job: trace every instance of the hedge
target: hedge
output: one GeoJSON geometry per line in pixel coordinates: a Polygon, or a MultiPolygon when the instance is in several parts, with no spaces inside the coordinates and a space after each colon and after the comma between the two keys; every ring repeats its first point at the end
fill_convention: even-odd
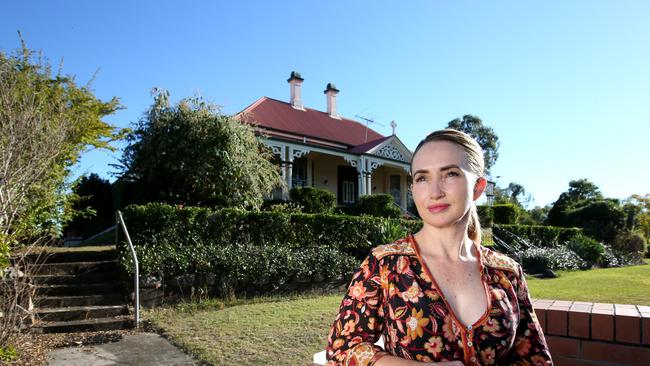
{"type": "Polygon", "coordinates": [[[371,195],[366,195],[361,197],[357,205],[358,213],[362,215],[364,214],[379,217],[384,217],[399,218],[401,215],[401,211],[398,206],[394,203],[394,199],[392,195],[386,194],[373,194],[371,195]]]}
{"type": "Polygon", "coordinates": [[[563,245],[577,236],[582,234],[582,230],[578,228],[564,228],[548,226],[532,225],[494,225],[492,229],[493,236],[496,242],[502,241],[509,245],[518,245],[521,238],[534,246],[541,247],[558,247],[563,245]]]}
{"type": "Polygon", "coordinates": [[[493,218],[495,224],[516,224],[518,216],[518,208],[513,204],[496,204],[492,206],[493,218]]]}
{"type": "Polygon", "coordinates": [[[301,206],[302,206],[302,211],[306,213],[332,213],[336,205],[336,196],[328,190],[311,187],[305,187],[301,188],[294,188],[290,190],[290,195],[291,201],[301,206]]]}
{"type": "MultiPolygon", "coordinates": [[[[398,235],[417,232],[422,226],[421,221],[365,216],[349,216],[329,214],[310,214],[287,211],[247,211],[236,209],[216,209],[174,206],[158,203],[152,203],[145,205],[131,205],[122,211],[140,261],[140,271],[143,276],[154,276],[165,280],[186,274],[215,275],[224,283],[233,288],[245,288],[252,285],[262,285],[274,288],[294,279],[323,279],[345,277],[374,246],[392,241],[398,235]]],[[[493,234],[507,243],[513,242],[514,235],[521,237],[538,246],[555,247],[580,233],[579,229],[558,228],[542,226],[508,225],[493,225],[493,234]]],[[[118,247],[122,265],[128,272],[132,271],[129,251],[122,240],[118,247]]]]}
{"type": "Polygon", "coordinates": [[[477,211],[480,221],[482,228],[491,228],[494,222],[494,214],[492,208],[492,206],[484,205],[478,205],[477,207],[477,211]]]}
{"type": "MultiPolygon", "coordinates": [[[[382,239],[386,237],[386,224],[403,227],[406,232],[415,232],[422,226],[419,221],[370,217],[358,217],[337,215],[272,212],[252,212],[234,209],[183,208],[157,203],[141,206],[130,206],[124,209],[123,214],[140,260],[141,274],[157,274],[164,273],[168,276],[181,275],[187,273],[205,273],[214,270],[215,253],[224,248],[231,250],[258,247],[292,251],[292,256],[311,248],[329,248],[339,251],[341,255],[360,259],[366,256],[372,247],[382,243],[382,239]]],[[[130,260],[123,242],[119,249],[125,266],[129,270],[130,260]]]]}

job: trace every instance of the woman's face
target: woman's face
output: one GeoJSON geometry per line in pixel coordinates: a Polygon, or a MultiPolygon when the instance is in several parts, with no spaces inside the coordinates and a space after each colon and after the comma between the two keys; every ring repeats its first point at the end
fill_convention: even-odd
{"type": "Polygon", "coordinates": [[[460,146],[448,141],[433,141],[422,146],[415,156],[412,162],[413,181],[412,186],[413,198],[420,216],[425,223],[437,228],[442,228],[460,224],[468,211],[473,201],[478,199],[484,188],[482,182],[478,184],[479,178],[469,171],[467,158],[466,154],[460,146]]]}

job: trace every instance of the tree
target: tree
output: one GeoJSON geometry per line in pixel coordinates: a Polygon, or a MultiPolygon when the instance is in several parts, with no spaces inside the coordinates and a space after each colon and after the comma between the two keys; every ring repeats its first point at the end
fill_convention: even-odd
{"type": "Polygon", "coordinates": [[[456,118],[448,123],[447,128],[455,129],[466,133],[472,136],[479,144],[482,148],[484,153],[484,159],[486,175],[490,176],[490,171],[498,158],[499,141],[498,137],[492,128],[484,125],[482,121],[479,117],[467,114],[460,119],[456,118]]]}
{"type": "Polygon", "coordinates": [[[526,222],[530,222],[532,219],[528,217],[527,212],[525,209],[532,200],[533,198],[531,194],[526,192],[525,188],[521,184],[511,181],[505,189],[496,185],[493,191],[494,195],[493,199],[495,204],[512,204],[517,206],[520,214],[518,222],[523,224],[526,222]]]}
{"type": "Polygon", "coordinates": [[[121,107],[117,98],[104,102],[95,97],[89,86],[81,87],[77,85],[73,76],[52,75],[50,65],[41,57],[35,58],[33,53],[23,44],[22,49],[13,55],[0,54],[0,243],[16,245],[27,240],[60,234],[61,226],[71,215],[69,185],[66,181],[70,173],[70,167],[76,163],[80,155],[89,148],[115,149],[109,143],[120,138],[126,133],[102,121],[103,117],[113,113],[121,107]]]}
{"type": "Polygon", "coordinates": [[[561,194],[548,213],[548,223],[553,226],[568,227],[579,227],[584,229],[588,234],[597,239],[608,243],[612,241],[618,232],[625,227],[625,214],[618,200],[604,198],[595,184],[586,179],[570,180],[568,190],[561,194]]]}
{"type": "Polygon", "coordinates": [[[510,200],[514,203],[518,203],[520,204],[519,198],[520,196],[524,196],[526,192],[524,187],[520,184],[515,182],[511,182],[508,186],[508,190],[510,193],[510,200]]]}
{"type": "Polygon", "coordinates": [[[577,204],[573,205],[564,212],[565,218],[565,226],[583,228],[587,234],[600,241],[607,243],[611,243],[616,237],[619,232],[625,228],[625,214],[622,209],[619,201],[615,199],[586,199],[577,204]]]}
{"type": "Polygon", "coordinates": [[[79,212],[84,212],[76,217],[65,227],[64,232],[74,236],[80,236],[86,238],[101,231],[112,225],[115,221],[113,199],[113,188],[111,184],[108,180],[103,179],[94,173],[87,176],[83,176],[73,188],[73,192],[79,197],[72,207],[79,212]]]}
{"type": "Polygon", "coordinates": [[[548,205],[543,207],[537,206],[527,211],[527,215],[530,220],[528,224],[537,225],[542,225],[546,222],[549,210],[552,208],[548,205]]]}
{"type": "Polygon", "coordinates": [[[154,89],[154,103],[136,124],[134,130],[128,137],[129,144],[126,148],[119,167],[122,174],[117,185],[121,190],[118,194],[124,206],[124,198],[133,197],[142,202],[156,201],[174,204],[213,206],[259,207],[267,194],[281,183],[279,169],[271,161],[272,153],[254,134],[252,127],[220,113],[218,107],[198,97],[183,99],[173,107],[169,101],[169,93],[164,90],[154,89]]]}
{"type": "Polygon", "coordinates": [[[584,179],[572,180],[569,183],[569,187],[568,191],[562,193],[553,205],[548,214],[548,223],[553,226],[560,226],[564,227],[568,225],[566,221],[565,212],[568,209],[584,201],[603,199],[603,197],[596,185],[588,180],[583,178],[584,179]]]}
{"type": "Polygon", "coordinates": [[[636,230],[641,232],[645,238],[650,238],[650,194],[641,195],[637,194],[633,194],[624,201],[623,209],[626,214],[626,226],[628,230],[636,230]]]}
{"type": "Polygon", "coordinates": [[[71,166],[75,164],[81,154],[89,148],[101,148],[112,149],[110,142],[121,138],[125,131],[116,129],[101,119],[121,108],[118,99],[114,98],[107,102],[99,100],[93,93],[89,85],[82,87],[77,85],[73,76],[62,75],[60,71],[53,76],[49,63],[29,50],[22,41],[22,48],[10,55],[0,51],[0,348],[5,346],[10,335],[20,322],[18,314],[28,284],[24,277],[15,276],[23,266],[26,254],[32,246],[49,243],[51,238],[59,235],[62,226],[72,215],[71,205],[74,194],[70,193],[68,180],[71,166]],[[13,253],[12,269],[8,260],[9,253],[13,253]],[[13,273],[13,277],[6,274],[13,273]]]}
{"type": "Polygon", "coordinates": [[[571,202],[577,202],[583,200],[603,199],[603,197],[598,187],[593,183],[588,180],[583,178],[584,179],[573,180],[569,182],[569,189],[567,192],[568,200],[571,202]]]}

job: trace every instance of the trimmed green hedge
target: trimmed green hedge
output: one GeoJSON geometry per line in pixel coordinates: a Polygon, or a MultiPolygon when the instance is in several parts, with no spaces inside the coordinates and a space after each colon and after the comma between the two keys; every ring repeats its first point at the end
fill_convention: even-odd
{"type": "MultiPolygon", "coordinates": [[[[173,276],[188,273],[207,273],[215,270],[215,255],[223,248],[238,251],[232,248],[274,248],[292,251],[292,255],[298,255],[310,248],[332,248],[344,256],[359,259],[365,257],[372,247],[382,243],[382,239],[386,237],[386,224],[402,227],[406,232],[415,232],[422,226],[419,221],[370,217],[357,217],[334,215],[273,212],[252,212],[234,209],[183,208],[157,203],[141,206],[130,206],[124,209],[123,214],[139,257],[142,274],[162,274],[173,276]]],[[[128,270],[130,258],[123,242],[120,248],[124,265],[128,270]]],[[[337,267],[330,270],[337,271],[337,267]]]]}
{"type": "MultiPolygon", "coordinates": [[[[406,233],[416,233],[422,226],[421,221],[365,216],[360,217],[328,214],[307,214],[281,210],[277,211],[247,211],[236,209],[216,209],[172,206],[160,203],[151,203],[143,206],[131,205],[122,211],[140,261],[140,271],[143,276],[154,276],[166,282],[175,277],[188,274],[199,275],[215,275],[224,286],[239,291],[261,286],[275,289],[290,281],[345,278],[369,252],[372,247],[392,241],[406,233]]],[[[122,265],[128,272],[132,271],[129,251],[122,239],[118,247],[122,265]]]]}
{"type": "Polygon", "coordinates": [[[543,247],[556,247],[561,246],[575,237],[582,234],[582,230],[578,228],[564,228],[548,226],[532,225],[494,225],[492,229],[493,236],[504,241],[507,245],[516,244],[519,238],[524,239],[534,246],[543,247]]]}
{"type": "Polygon", "coordinates": [[[491,228],[494,222],[494,214],[492,208],[492,206],[484,205],[478,205],[477,207],[477,211],[480,221],[482,228],[491,228]]]}
{"type": "Polygon", "coordinates": [[[362,196],[359,200],[358,205],[358,213],[362,215],[364,214],[379,217],[399,218],[401,215],[401,211],[398,206],[395,205],[393,196],[388,194],[374,194],[362,196]]]}
{"type": "Polygon", "coordinates": [[[519,214],[518,209],[514,204],[496,204],[492,206],[493,218],[495,224],[507,224],[509,225],[517,223],[517,219],[519,214]]]}

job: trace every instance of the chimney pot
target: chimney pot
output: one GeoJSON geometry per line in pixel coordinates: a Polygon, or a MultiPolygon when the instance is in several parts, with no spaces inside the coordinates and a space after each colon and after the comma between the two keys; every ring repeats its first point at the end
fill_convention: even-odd
{"type": "Polygon", "coordinates": [[[338,114],[336,100],[339,91],[333,83],[328,83],[324,92],[327,97],[327,111],[330,117],[337,119],[341,119],[340,115],[338,114]]]}
{"type": "Polygon", "coordinates": [[[304,109],[301,97],[301,85],[304,80],[301,76],[299,72],[295,71],[291,71],[290,77],[287,81],[290,85],[290,103],[293,108],[304,111],[304,109]]]}
{"type": "Polygon", "coordinates": [[[290,75],[290,78],[286,81],[290,82],[294,79],[296,79],[302,82],[304,79],[302,78],[300,73],[296,71],[292,71],[290,75]]]}

